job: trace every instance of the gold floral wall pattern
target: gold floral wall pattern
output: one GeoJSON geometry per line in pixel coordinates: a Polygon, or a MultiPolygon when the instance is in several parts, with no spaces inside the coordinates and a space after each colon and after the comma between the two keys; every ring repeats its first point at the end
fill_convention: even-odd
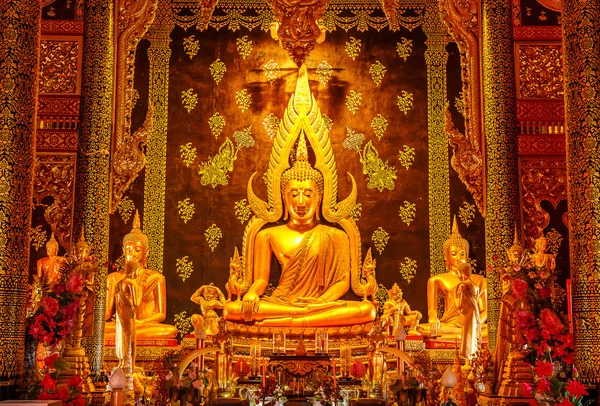
{"type": "Polygon", "coordinates": [[[562,98],[564,94],[563,81],[562,47],[558,45],[541,44],[529,45],[522,44],[517,44],[518,88],[519,96],[523,98],[562,98]]]}
{"type": "Polygon", "coordinates": [[[68,40],[49,39],[40,41],[39,93],[62,94],[75,94],[79,92],[79,85],[78,81],[81,63],[80,55],[81,49],[81,42],[77,40],[68,40]]]}

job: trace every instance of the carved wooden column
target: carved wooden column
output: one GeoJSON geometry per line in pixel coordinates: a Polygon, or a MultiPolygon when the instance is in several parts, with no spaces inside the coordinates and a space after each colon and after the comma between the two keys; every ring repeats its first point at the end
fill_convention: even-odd
{"type": "Polygon", "coordinates": [[[566,108],[568,203],[569,232],[575,359],[575,363],[585,383],[600,383],[600,337],[598,333],[600,313],[600,156],[600,105],[599,99],[600,89],[600,10],[596,1],[586,0],[565,0],[563,4],[563,36],[566,108]]]}
{"type": "Polygon", "coordinates": [[[95,295],[94,312],[94,327],[92,339],[84,342],[90,361],[91,371],[96,372],[102,369],[103,355],[104,323],[107,267],[104,265],[108,260],[109,228],[109,155],[111,140],[112,120],[113,68],[114,61],[113,38],[113,0],[87,0],[85,6],[84,52],[82,74],[81,120],[79,136],[79,150],[77,160],[76,204],[75,211],[76,227],[75,236],[81,233],[81,225],[85,226],[85,239],[89,242],[100,265],[97,277],[98,285],[95,295]]]}
{"type": "Polygon", "coordinates": [[[35,145],[36,103],[38,86],[39,44],[41,28],[41,2],[33,0],[0,1],[0,88],[0,160],[0,400],[13,395],[15,381],[23,372],[24,361],[26,305],[28,293],[28,272],[31,216],[32,210],[34,157],[35,145]]]}
{"type": "MultiPolygon", "coordinates": [[[[486,265],[496,268],[508,265],[506,249],[512,245],[515,225],[519,220],[518,167],[518,141],[516,129],[514,59],[512,36],[511,0],[483,0],[482,5],[483,80],[484,96],[484,121],[486,169],[486,209],[485,226],[486,248],[486,265]]],[[[490,349],[495,347],[501,295],[501,286],[498,271],[487,273],[488,283],[488,333],[490,349]]]]}

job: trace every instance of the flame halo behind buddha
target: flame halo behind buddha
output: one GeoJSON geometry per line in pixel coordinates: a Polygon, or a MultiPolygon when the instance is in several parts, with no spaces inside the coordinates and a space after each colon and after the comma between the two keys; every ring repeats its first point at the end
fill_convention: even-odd
{"type": "Polygon", "coordinates": [[[316,101],[310,92],[306,67],[300,68],[296,89],[290,100],[277,132],[271,152],[266,178],[268,198],[266,202],[255,195],[252,185],[256,172],[250,177],[248,185],[248,201],[255,214],[246,227],[242,244],[242,254],[244,267],[241,287],[242,301],[228,302],[224,310],[224,318],[233,323],[252,323],[259,326],[296,327],[333,327],[357,325],[372,322],[375,318],[375,308],[371,302],[345,301],[338,300],[351,288],[359,296],[363,296],[365,287],[361,283],[360,266],[361,260],[359,231],[350,213],[356,202],[357,190],[354,178],[348,173],[352,186],[351,194],[341,202],[337,202],[337,169],[327,130],[316,101]],[[271,257],[274,253],[283,268],[278,285],[270,297],[263,296],[269,281],[271,257]],[[326,221],[339,225],[343,230],[320,224],[319,207],[326,221]],[[311,145],[315,158],[314,169],[308,161],[307,143],[311,145]],[[265,225],[282,220],[288,220],[286,224],[262,229],[265,225]],[[289,161],[297,141],[296,160],[291,167],[289,161]]]}

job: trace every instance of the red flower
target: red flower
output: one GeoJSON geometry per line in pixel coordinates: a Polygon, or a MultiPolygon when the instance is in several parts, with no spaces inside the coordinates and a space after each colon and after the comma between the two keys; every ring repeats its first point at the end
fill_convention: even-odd
{"type": "Polygon", "coordinates": [[[573,404],[570,400],[566,399],[562,399],[560,402],[555,404],[555,406],[573,406],[573,404]]]}
{"type": "Polygon", "coordinates": [[[550,392],[550,385],[549,381],[545,378],[541,378],[543,379],[538,380],[536,388],[538,392],[545,393],[550,392]]]}
{"type": "Polygon", "coordinates": [[[49,369],[53,369],[55,361],[59,358],[59,354],[57,353],[55,353],[45,358],[44,361],[45,366],[49,369]]]}
{"type": "Polygon", "coordinates": [[[53,298],[48,296],[44,296],[41,300],[40,303],[40,307],[42,307],[44,314],[50,317],[54,317],[57,313],[59,309],[59,305],[56,299],[53,298]]]}
{"type": "Polygon", "coordinates": [[[563,361],[568,364],[574,364],[574,353],[568,353],[563,357],[563,361]]]}
{"type": "Polygon", "coordinates": [[[547,287],[543,287],[545,288],[539,289],[538,294],[539,294],[541,298],[549,298],[551,295],[551,290],[547,287]]]}
{"type": "Polygon", "coordinates": [[[531,328],[525,328],[527,329],[523,333],[525,337],[529,342],[534,341],[539,339],[540,335],[540,331],[537,327],[533,327],[531,328]]]}
{"type": "Polygon", "coordinates": [[[527,289],[528,287],[528,283],[520,279],[519,279],[514,278],[512,282],[512,287],[514,292],[518,298],[521,298],[527,289]]]}
{"type": "MultiPolygon", "coordinates": [[[[538,406],[538,401],[536,399],[532,398],[533,399],[529,399],[529,405],[532,406],[538,406]]],[[[529,396],[528,394],[527,396],[529,396]]]]}
{"type": "Polygon", "coordinates": [[[40,383],[44,391],[55,390],[56,390],[56,381],[51,377],[49,373],[46,373],[44,377],[40,383]]]}
{"type": "Polygon", "coordinates": [[[538,377],[544,377],[551,376],[553,372],[554,366],[552,363],[544,361],[537,360],[534,368],[536,373],[538,377]]]}
{"type": "MultiPolygon", "coordinates": [[[[531,394],[533,389],[532,385],[531,385],[527,383],[523,382],[521,383],[524,393],[525,396],[530,396],[531,394]]],[[[536,404],[537,406],[537,401],[536,404]]]]}
{"type": "Polygon", "coordinates": [[[65,288],[64,284],[60,283],[57,283],[54,288],[54,293],[57,295],[61,295],[65,290],[65,288]]]}
{"type": "Polygon", "coordinates": [[[64,406],[85,406],[85,402],[81,396],[79,394],[77,397],[70,402],[66,403],[66,405],[64,406]]]}
{"type": "Polygon", "coordinates": [[[66,402],[70,399],[71,395],[70,391],[69,391],[65,385],[62,385],[57,391],[57,397],[64,402],[66,402]]]}
{"type": "Polygon", "coordinates": [[[569,396],[574,396],[579,397],[588,395],[588,393],[585,387],[581,382],[575,380],[571,380],[567,383],[566,387],[566,391],[571,395],[569,396]]]}
{"type": "Polygon", "coordinates": [[[82,383],[83,382],[82,378],[77,375],[73,375],[66,383],[67,386],[72,388],[75,389],[79,389],[79,387],[82,383]]]}
{"type": "Polygon", "coordinates": [[[548,330],[552,334],[559,334],[564,330],[565,326],[560,318],[556,314],[553,310],[546,308],[541,310],[540,317],[540,327],[548,330]]]}
{"type": "Polygon", "coordinates": [[[517,311],[515,315],[516,321],[519,328],[520,329],[524,329],[535,325],[535,315],[530,311],[517,311]]]}
{"type": "Polygon", "coordinates": [[[83,282],[81,274],[77,273],[76,273],[71,276],[67,282],[66,286],[68,290],[74,293],[80,293],[83,287],[83,282]]]}
{"type": "Polygon", "coordinates": [[[46,391],[42,391],[37,395],[37,399],[40,400],[50,400],[54,398],[55,397],[55,393],[48,392],[46,391]]]}
{"type": "Polygon", "coordinates": [[[79,305],[77,302],[74,301],[70,303],[63,307],[61,311],[64,316],[65,319],[70,320],[75,319],[79,305]]]}

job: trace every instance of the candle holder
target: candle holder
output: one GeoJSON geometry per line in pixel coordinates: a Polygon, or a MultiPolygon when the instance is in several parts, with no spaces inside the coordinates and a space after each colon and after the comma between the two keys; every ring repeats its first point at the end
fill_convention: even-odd
{"type": "Polygon", "coordinates": [[[273,333],[273,354],[276,355],[285,355],[286,353],[286,334],[283,332],[275,332],[277,333],[273,333]]]}
{"type": "Polygon", "coordinates": [[[259,376],[260,372],[261,350],[261,345],[260,341],[256,340],[251,344],[250,349],[250,359],[251,377],[255,377],[259,376]]]}
{"type": "Polygon", "coordinates": [[[328,354],[328,333],[325,331],[321,330],[317,330],[315,333],[315,355],[324,354],[328,354]]]}

